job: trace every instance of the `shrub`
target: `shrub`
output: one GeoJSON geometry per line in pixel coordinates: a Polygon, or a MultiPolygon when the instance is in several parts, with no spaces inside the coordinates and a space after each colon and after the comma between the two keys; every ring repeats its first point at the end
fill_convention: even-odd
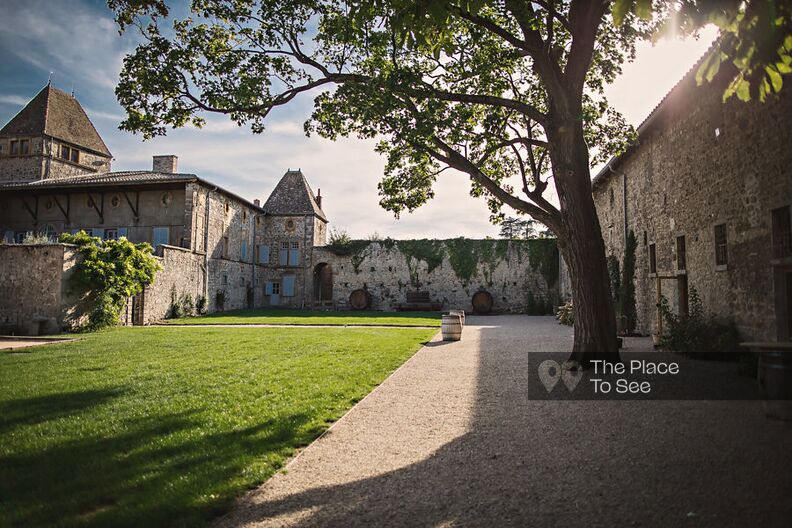
{"type": "Polygon", "coordinates": [[[731,319],[721,318],[711,314],[705,314],[702,303],[696,289],[691,287],[689,294],[689,313],[687,317],[682,317],[676,314],[670,309],[669,302],[665,297],[661,297],[659,309],[666,325],[660,340],[660,345],[672,351],[685,354],[690,356],[714,359],[735,357],[731,353],[739,351],[740,336],[735,324],[731,319]]]}
{"type": "Polygon", "coordinates": [[[526,311],[527,315],[547,315],[553,313],[553,306],[551,301],[547,297],[541,296],[535,296],[532,292],[528,292],[527,298],[526,311]]]}
{"type": "Polygon", "coordinates": [[[188,293],[181,295],[179,303],[181,307],[182,317],[190,317],[195,315],[195,304],[192,295],[188,293]]]}
{"type": "Polygon", "coordinates": [[[573,302],[570,298],[563,306],[559,307],[556,317],[560,323],[569,326],[573,326],[574,320],[573,302]]]}
{"type": "Polygon", "coordinates": [[[205,315],[208,311],[208,302],[206,296],[200,294],[196,299],[195,308],[198,315],[205,315]]]}
{"type": "Polygon", "coordinates": [[[218,311],[223,311],[225,304],[227,299],[225,290],[217,290],[215,297],[215,306],[218,311]]]}
{"type": "Polygon", "coordinates": [[[52,243],[52,239],[46,234],[41,232],[30,232],[26,234],[26,235],[22,243],[26,245],[47,244],[52,243]]]}
{"type": "Polygon", "coordinates": [[[87,235],[83,230],[74,235],[65,233],[60,236],[60,242],[77,245],[82,258],[74,278],[87,289],[91,307],[87,313],[88,319],[78,330],[93,330],[117,324],[121,311],[126,304],[128,298],[141,292],[146,285],[152,283],[160,266],[152,254],[152,246],[146,243],[133,244],[123,237],[118,240],[103,240],[87,235]]]}

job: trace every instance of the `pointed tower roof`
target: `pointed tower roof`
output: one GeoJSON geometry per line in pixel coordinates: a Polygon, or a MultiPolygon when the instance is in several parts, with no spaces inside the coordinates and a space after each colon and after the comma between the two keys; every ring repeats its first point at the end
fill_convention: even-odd
{"type": "Polygon", "coordinates": [[[314,194],[303,174],[300,170],[288,170],[276,186],[265,203],[263,208],[267,214],[278,215],[315,215],[327,223],[327,218],[317,202],[314,194]]]}
{"type": "Polygon", "coordinates": [[[66,93],[51,86],[47,85],[13,118],[0,130],[0,136],[13,136],[26,135],[33,136],[46,135],[75,145],[108,157],[112,156],[109,150],[79,103],[75,98],[66,93]]]}

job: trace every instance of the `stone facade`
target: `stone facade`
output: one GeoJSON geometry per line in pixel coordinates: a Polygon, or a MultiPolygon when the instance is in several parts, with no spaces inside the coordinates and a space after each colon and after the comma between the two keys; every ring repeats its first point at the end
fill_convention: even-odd
{"type": "Polygon", "coordinates": [[[0,274],[0,333],[14,333],[25,335],[56,332],[72,323],[77,312],[80,295],[71,278],[79,261],[79,257],[73,246],[58,244],[45,244],[43,245],[0,245],[0,260],[2,267],[0,274]]]}
{"type": "MultiPolygon", "coordinates": [[[[203,255],[184,248],[169,246],[162,246],[162,257],[158,258],[162,269],[156,274],[154,283],[146,287],[142,295],[143,301],[142,324],[149,324],[166,318],[171,308],[173,298],[179,299],[184,295],[189,295],[194,302],[204,294],[204,288],[203,255]]],[[[133,307],[130,301],[124,320],[128,324],[134,324],[132,311],[133,307]]]]}
{"type": "Polygon", "coordinates": [[[306,294],[306,304],[319,299],[321,288],[321,266],[329,266],[332,279],[332,299],[336,305],[345,305],[352,291],[365,288],[371,296],[372,309],[390,311],[407,302],[407,293],[417,291],[428,292],[431,300],[440,303],[443,309],[457,309],[472,310],[471,299],[476,292],[486,290],[493,296],[494,311],[524,313],[532,302],[552,306],[559,301],[559,259],[554,240],[507,241],[503,240],[457,240],[446,241],[394,241],[372,242],[360,248],[351,255],[339,255],[337,250],[331,247],[314,247],[312,258],[315,272],[307,283],[310,289],[306,294]],[[412,255],[408,247],[415,244],[434,244],[437,249],[436,260],[431,263],[412,255]],[[474,266],[469,278],[452,248],[455,243],[471,248],[467,255],[471,258],[474,266]]]}
{"type": "Polygon", "coordinates": [[[790,339],[790,288],[792,261],[788,243],[789,233],[783,229],[783,216],[788,230],[792,189],[792,151],[789,147],[788,123],[792,116],[792,91],[787,89],[763,103],[756,101],[745,104],[734,97],[723,104],[724,78],[698,88],[694,78],[695,68],[673,90],[639,129],[639,142],[623,156],[612,161],[594,180],[594,196],[607,249],[622,261],[627,231],[632,230],[637,238],[635,285],[639,332],[649,334],[657,329],[657,280],[660,275],[662,292],[677,311],[685,312],[691,287],[696,289],[706,311],[735,319],[744,340],[790,339]]]}

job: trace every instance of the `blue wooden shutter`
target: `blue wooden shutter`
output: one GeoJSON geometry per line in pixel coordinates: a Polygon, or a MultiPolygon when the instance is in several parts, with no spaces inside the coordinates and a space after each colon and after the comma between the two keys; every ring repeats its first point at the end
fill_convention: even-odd
{"type": "Polygon", "coordinates": [[[279,252],[279,265],[284,266],[288,265],[288,249],[284,248],[281,248],[279,252]]]}
{"type": "Polygon", "coordinates": [[[293,248],[292,248],[289,253],[289,265],[295,266],[299,265],[299,249],[293,248]]]}
{"type": "Polygon", "coordinates": [[[243,239],[241,242],[241,260],[246,260],[247,250],[247,241],[243,239]]]}
{"type": "Polygon", "coordinates": [[[273,289],[272,283],[271,281],[267,281],[265,287],[265,294],[268,295],[272,295],[273,289]]]}
{"type": "Polygon", "coordinates": [[[282,295],[285,297],[289,297],[294,296],[295,284],[295,275],[288,275],[283,277],[282,282],[282,295]]]}
{"type": "Polygon", "coordinates": [[[127,237],[127,228],[123,227],[119,227],[117,230],[117,235],[119,238],[122,237],[127,237]]]}
{"type": "Polygon", "coordinates": [[[268,245],[259,246],[259,264],[268,264],[270,260],[270,249],[268,245]]]}

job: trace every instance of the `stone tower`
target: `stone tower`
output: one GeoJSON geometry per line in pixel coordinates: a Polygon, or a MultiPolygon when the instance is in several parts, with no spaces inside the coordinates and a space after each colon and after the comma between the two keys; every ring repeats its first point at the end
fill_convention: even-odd
{"type": "Polygon", "coordinates": [[[48,179],[67,178],[78,174],[108,172],[111,166],[112,155],[79,103],[74,97],[48,84],[14,117],[0,131],[0,182],[27,182],[48,179]]]}

